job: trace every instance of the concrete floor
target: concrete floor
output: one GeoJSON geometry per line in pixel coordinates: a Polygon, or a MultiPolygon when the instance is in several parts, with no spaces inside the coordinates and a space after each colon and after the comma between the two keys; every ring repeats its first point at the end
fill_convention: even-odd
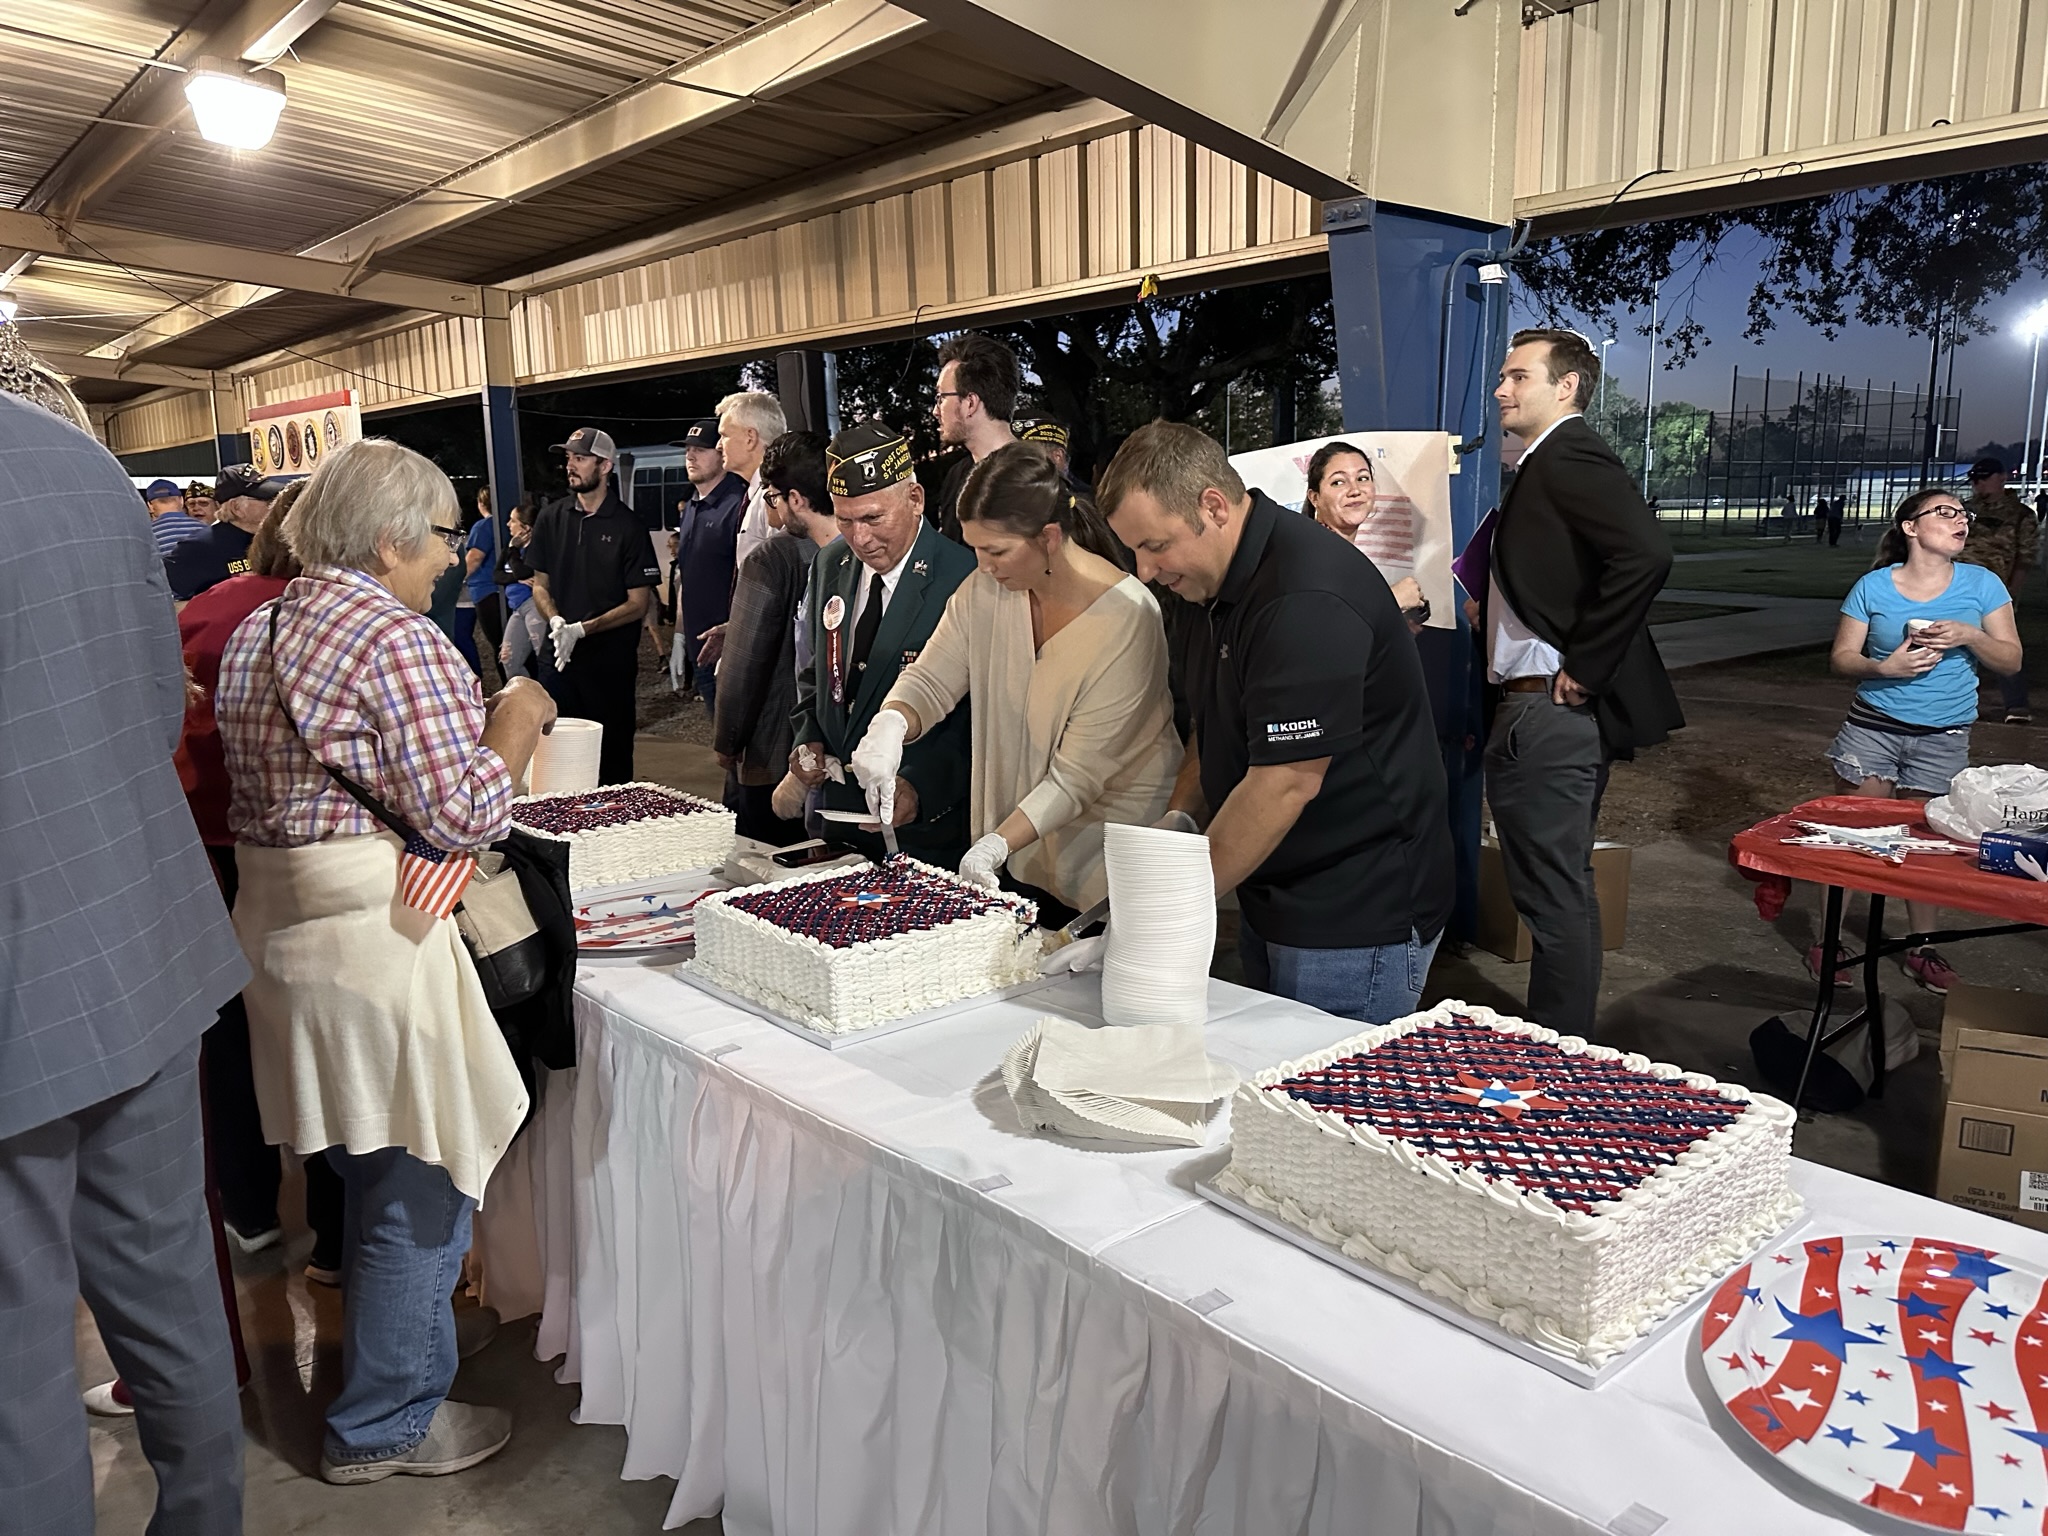
{"type": "MultiPolygon", "coordinates": [[[[518,1422],[514,1445],[496,1460],[454,1478],[393,1480],[363,1488],[331,1489],[316,1479],[320,1409],[336,1388],[339,1298],[298,1276],[309,1238],[298,1232],[286,1252],[236,1258],[237,1277],[256,1376],[244,1400],[248,1426],[248,1531],[266,1533],[377,1532],[377,1536],[494,1536],[573,1531],[591,1536],[658,1531],[672,1490],[667,1480],[621,1483],[622,1430],[569,1423],[577,1392],[553,1381],[553,1365],[532,1359],[533,1320],[514,1323],[461,1371],[455,1396],[512,1408],[518,1422]]],[[[1805,890],[1773,925],[1757,919],[1746,882],[1729,867],[1721,843],[1671,837],[1635,849],[1627,944],[1606,957],[1600,1035],[1603,1041],[1736,1081],[1755,1082],[1746,1037],[1770,1013],[1796,1022],[1813,995],[1801,958],[1816,929],[1811,892],[1805,890]]],[[[1799,1155],[1904,1188],[1929,1189],[1941,1101],[1936,1054],[1941,1004],[1892,968],[1885,990],[1919,1027],[1923,1054],[1893,1077],[1885,1097],[1850,1115],[1809,1120],[1797,1133],[1799,1155]]],[[[144,1530],[154,1489],[130,1421],[93,1420],[102,1536],[131,1536],[144,1530]]],[[[1477,950],[1443,951],[1435,961],[1426,1002],[1453,996],[1518,1012],[1528,970],[1477,950]]],[[[2032,934],[1952,947],[1948,955],[1968,981],[2048,991],[2048,935],[2032,934]]],[[[642,737],[637,771],[645,778],[715,795],[721,775],[704,746],[642,737]]],[[[87,1383],[111,1374],[87,1316],[80,1311],[80,1374],[87,1383]]],[[[1234,913],[1226,913],[1216,973],[1235,977],[1234,913]]],[[[716,1521],[689,1526],[690,1536],[714,1536],[716,1521]]],[[[1862,904],[1852,902],[1850,932],[1860,931],[1862,904]]]]}

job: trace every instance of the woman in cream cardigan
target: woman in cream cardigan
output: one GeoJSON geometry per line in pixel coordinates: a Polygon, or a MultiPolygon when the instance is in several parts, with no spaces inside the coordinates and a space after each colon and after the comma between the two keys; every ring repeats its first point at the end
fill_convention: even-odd
{"type": "Polygon", "coordinates": [[[977,838],[959,868],[962,876],[995,889],[1001,883],[1039,901],[1045,922],[1064,921],[1104,896],[1103,824],[1111,822],[1150,824],[1163,817],[1182,755],[1168,686],[1166,642],[1156,601],[1143,585],[1113,562],[1114,539],[1089,503],[1073,494],[1042,447],[1022,442],[1003,447],[976,465],[957,502],[963,537],[977,555],[978,569],[955,593],[929,643],[900,676],[852,759],[862,785],[892,781],[904,746],[972,696],[970,825],[977,838]]]}

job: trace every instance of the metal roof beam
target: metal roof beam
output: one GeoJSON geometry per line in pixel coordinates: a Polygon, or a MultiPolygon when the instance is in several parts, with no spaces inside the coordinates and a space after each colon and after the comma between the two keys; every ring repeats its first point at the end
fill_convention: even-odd
{"type": "Polygon", "coordinates": [[[127,363],[121,360],[74,354],[55,353],[38,350],[37,357],[54,370],[68,376],[109,381],[141,384],[186,390],[212,388],[217,377],[208,371],[140,363],[127,363]]]}
{"type": "Polygon", "coordinates": [[[894,50],[933,30],[932,24],[883,0],[819,0],[705,52],[424,191],[351,229],[308,248],[306,254],[350,263],[449,230],[543,193],[619,161],[825,79],[866,60],[894,50]]]}
{"type": "Polygon", "coordinates": [[[114,225],[80,222],[65,226],[43,215],[0,209],[0,246],[110,266],[352,299],[373,303],[474,317],[484,312],[483,289],[475,285],[382,271],[358,271],[346,263],[184,239],[114,225]]]}
{"type": "Polygon", "coordinates": [[[906,155],[893,149],[876,164],[782,190],[773,187],[751,191],[680,226],[622,242],[499,284],[515,294],[545,291],[687,253],[702,247],[821,217],[860,204],[964,176],[1034,154],[1045,154],[1137,124],[1139,120],[1123,109],[1101,101],[1085,100],[988,126],[982,130],[906,155]]]}

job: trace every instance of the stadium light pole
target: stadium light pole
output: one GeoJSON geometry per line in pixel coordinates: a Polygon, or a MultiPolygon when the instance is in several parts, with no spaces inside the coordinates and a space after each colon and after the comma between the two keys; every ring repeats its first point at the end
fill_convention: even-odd
{"type": "Polygon", "coordinates": [[[2034,434],[2035,410],[2041,343],[2044,335],[2048,335],[2048,302],[2037,306],[2020,321],[2017,330],[2021,339],[2031,344],[2032,359],[2030,367],[2029,401],[2023,430],[2022,457],[2022,474],[2038,483],[2041,473],[2042,453],[2031,440],[2034,434]],[[2031,473],[2028,467],[2031,456],[2031,473]]]}

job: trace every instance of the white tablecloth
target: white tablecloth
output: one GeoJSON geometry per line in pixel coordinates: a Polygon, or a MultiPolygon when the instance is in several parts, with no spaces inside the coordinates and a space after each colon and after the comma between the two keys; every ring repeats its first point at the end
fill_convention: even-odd
{"type": "MultiPolygon", "coordinates": [[[[1021,1134],[992,1072],[1004,1049],[1044,1011],[1094,1017],[1092,976],[830,1053],[691,989],[659,967],[610,962],[586,968],[579,998],[580,1068],[551,1078],[525,1146],[546,1277],[540,1353],[583,1387],[578,1419],[627,1427],[626,1477],[674,1476],[671,1525],[721,1510],[729,1536],[966,1536],[970,1533],[1303,1533],[1755,1533],[1843,1530],[1832,1506],[1756,1469],[1687,1375],[1691,1333],[1666,1339],[1597,1393],[1573,1385],[1403,1303],[1199,1200],[1191,1185],[1217,1164],[1223,1125],[1204,1152],[1103,1153],[1021,1134]]],[[[1927,1232],[2048,1258],[2048,1238],[1809,1164],[1796,1175],[1815,1221],[1834,1230],[1927,1232]]],[[[1212,983],[1211,1052],[1250,1070],[1331,1043],[1356,1027],[1282,1000],[1212,983]]]]}

